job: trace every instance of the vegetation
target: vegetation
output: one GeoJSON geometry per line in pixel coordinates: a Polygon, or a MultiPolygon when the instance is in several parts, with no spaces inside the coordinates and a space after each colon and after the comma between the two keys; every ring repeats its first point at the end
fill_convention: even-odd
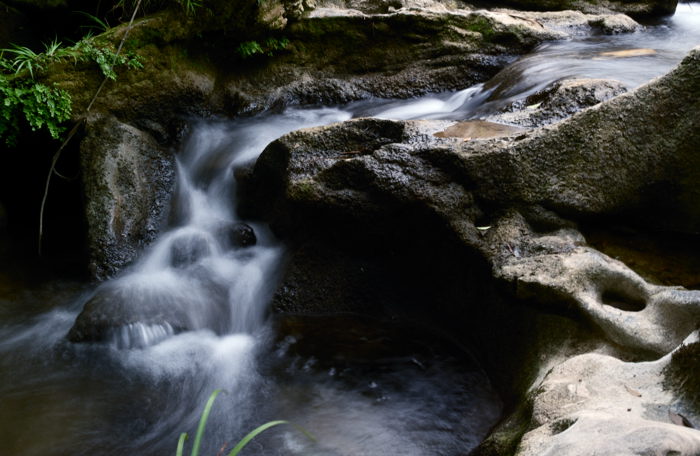
{"type": "Polygon", "coordinates": [[[664,387],[673,390],[682,397],[695,409],[700,409],[700,377],[698,374],[700,367],[700,341],[688,344],[682,345],[673,353],[671,362],[667,366],[664,371],[664,387]]]}
{"type": "Polygon", "coordinates": [[[272,56],[276,53],[285,49],[286,49],[289,44],[289,40],[285,38],[278,39],[273,37],[271,37],[260,43],[257,41],[247,41],[240,44],[236,50],[239,55],[244,58],[248,58],[258,54],[272,56]]]}
{"type": "MultiPolygon", "coordinates": [[[[152,12],[173,5],[179,6],[186,14],[190,16],[194,15],[197,11],[203,7],[204,0],[141,0],[141,11],[146,12],[152,12]]],[[[134,11],[140,0],[119,0],[116,3],[114,8],[130,13],[134,11]]]]}
{"type": "Polygon", "coordinates": [[[95,62],[106,79],[115,80],[117,76],[115,67],[143,68],[140,58],[132,53],[118,53],[112,44],[104,40],[100,41],[95,37],[89,35],[73,46],[65,47],[57,39],[45,45],[45,51],[38,53],[27,47],[15,45],[8,49],[0,49],[0,91],[2,98],[0,105],[0,140],[11,146],[15,144],[17,135],[20,128],[19,119],[24,118],[33,131],[45,127],[54,139],[58,139],[65,129],[61,124],[71,117],[72,107],[70,94],[62,89],[48,86],[40,82],[40,78],[49,65],[61,61],[71,61],[76,64],[80,62],[95,62]]]}
{"type": "MultiPolygon", "coordinates": [[[[198,456],[201,444],[202,437],[215,399],[222,390],[217,389],[210,395],[202,413],[198,426],[192,448],[191,456],[198,456]]],[[[237,456],[246,445],[261,433],[273,427],[284,424],[291,424],[287,421],[283,420],[271,421],[259,426],[250,432],[237,443],[227,456],[237,456]]],[[[185,443],[188,437],[188,433],[182,433],[179,438],[176,452],[176,456],[183,456],[185,443]]],[[[310,434],[301,428],[296,428],[314,442],[315,440],[310,434]]]]}

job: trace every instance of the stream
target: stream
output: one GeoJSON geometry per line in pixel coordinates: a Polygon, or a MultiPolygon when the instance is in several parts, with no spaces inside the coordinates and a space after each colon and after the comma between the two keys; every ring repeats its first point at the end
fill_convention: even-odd
{"type": "Polygon", "coordinates": [[[293,108],[248,119],[195,121],[178,156],[178,181],[173,199],[172,222],[139,261],[118,277],[96,287],[66,280],[31,283],[14,282],[11,264],[0,266],[0,456],[103,455],[174,455],[180,432],[193,434],[203,407],[212,390],[222,389],[208,422],[201,455],[226,454],[248,432],[266,421],[285,419],[314,435],[315,442],[292,426],[277,426],[258,437],[241,453],[247,455],[465,455],[479,443],[501,416],[503,404],[473,355],[441,333],[406,322],[380,322],[354,316],[308,317],[268,316],[266,308],[281,273],[284,248],[263,225],[250,223],[257,239],[256,245],[236,246],[227,233],[241,221],[234,209],[236,186],[231,168],[253,161],[269,142],[289,131],[365,116],[398,119],[466,119],[484,117],[565,77],[617,78],[631,89],[670,70],[700,39],[700,4],[681,4],[676,15],[635,34],[584,37],[544,44],[505,69],[491,81],[457,92],[430,95],[412,100],[367,100],[340,107],[293,108]],[[145,303],[166,300],[193,331],[182,332],[168,324],[129,324],[109,335],[109,341],[101,344],[71,344],[65,337],[85,303],[99,292],[117,293],[121,299],[145,303]],[[605,58],[600,53],[635,48],[654,49],[653,53],[623,58],[605,58]]]}

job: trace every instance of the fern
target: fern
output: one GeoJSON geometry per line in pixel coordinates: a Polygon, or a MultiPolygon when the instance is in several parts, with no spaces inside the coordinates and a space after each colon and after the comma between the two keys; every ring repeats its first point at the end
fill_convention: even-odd
{"type": "Polygon", "coordinates": [[[46,127],[53,139],[58,139],[65,129],[61,124],[69,119],[71,115],[71,97],[67,92],[61,89],[49,87],[31,80],[25,80],[17,82],[0,77],[0,92],[2,99],[0,106],[0,138],[4,138],[7,145],[11,146],[15,145],[17,134],[19,130],[19,119],[23,116],[33,131],[46,127]]]}
{"type": "Polygon", "coordinates": [[[35,79],[49,64],[66,59],[72,59],[74,63],[81,62],[95,62],[105,77],[113,80],[117,79],[116,67],[123,66],[130,68],[144,68],[140,58],[131,52],[117,54],[110,43],[98,43],[97,39],[89,35],[72,47],[63,47],[59,41],[55,40],[45,45],[45,51],[39,54],[27,47],[15,45],[8,49],[0,49],[0,139],[10,146],[15,146],[20,126],[19,119],[24,118],[29,126],[34,131],[45,128],[54,139],[58,139],[65,129],[61,124],[71,118],[72,104],[70,94],[64,90],[42,84],[35,79]]]}
{"type": "Polygon", "coordinates": [[[271,57],[277,53],[286,49],[289,44],[289,40],[285,38],[280,39],[271,37],[262,42],[262,44],[257,41],[247,41],[240,44],[236,50],[236,51],[243,59],[258,55],[264,55],[271,57]]]}

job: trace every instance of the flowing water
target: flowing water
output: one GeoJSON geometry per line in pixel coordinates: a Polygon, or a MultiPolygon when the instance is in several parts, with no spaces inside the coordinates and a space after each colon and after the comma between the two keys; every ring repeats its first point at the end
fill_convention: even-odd
{"type": "Polygon", "coordinates": [[[352,107],[359,115],[398,119],[452,119],[459,120],[484,117],[506,108],[515,101],[523,99],[543,89],[553,82],[568,78],[601,78],[618,80],[630,89],[666,73],[678,63],[692,47],[700,45],[700,3],[685,3],[679,5],[676,14],[656,25],[651,25],[638,32],[611,36],[607,35],[581,36],[569,40],[548,42],[541,45],[531,53],[514,62],[489,81],[458,92],[426,96],[408,103],[395,100],[377,100],[360,102],[352,107]],[[616,56],[612,53],[633,50],[626,56],[616,56]]]}
{"type": "Polygon", "coordinates": [[[671,69],[693,45],[700,44],[700,4],[680,5],[679,15],[631,35],[586,37],[545,44],[506,69],[492,81],[459,92],[433,95],[414,100],[371,100],[339,108],[293,109],[245,120],[196,122],[178,158],[178,178],[170,226],[130,270],[95,289],[79,283],[51,282],[36,286],[8,281],[9,272],[0,272],[0,455],[173,455],[180,431],[193,432],[206,398],[217,387],[225,390],[215,404],[205,436],[203,455],[215,455],[223,447],[230,449],[246,432],[269,420],[288,419],[310,431],[317,439],[315,443],[291,426],[272,429],[254,441],[243,454],[276,455],[439,455],[467,454],[499,419],[502,404],[475,360],[459,347],[426,329],[346,317],[265,319],[265,306],[278,280],[283,248],[263,225],[253,225],[257,244],[237,247],[230,234],[240,221],[234,210],[235,182],[231,169],[255,159],[267,143],[288,131],[368,115],[389,118],[472,118],[487,115],[566,76],[617,78],[632,88],[671,69]],[[124,325],[103,344],[70,344],[65,336],[85,302],[97,294],[110,292],[129,302],[169,302],[182,326],[154,321],[124,325]],[[632,48],[652,49],[656,52],[629,58],[607,58],[601,53],[632,48]]]}

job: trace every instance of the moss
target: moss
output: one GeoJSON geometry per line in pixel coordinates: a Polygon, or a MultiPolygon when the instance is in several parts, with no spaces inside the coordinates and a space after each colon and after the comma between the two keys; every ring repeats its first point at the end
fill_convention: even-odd
{"type": "Polygon", "coordinates": [[[695,342],[681,347],[672,355],[672,359],[668,366],[664,369],[664,387],[677,393],[683,400],[687,401],[688,405],[696,411],[700,411],[700,375],[697,374],[700,372],[700,342],[695,342]]]}
{"type": "Polygon", "coordinates": [[[474,32],[481,34],[485,40],[490,41],[494,36],[496,34],[492,22],[487,18],[483,16],[476,16],[467,27],[468,30],[474,32]]]}
{"type": "Polygon", "coordinates": [[[532,412],[532,407],[530,401],[525,401],[518,406],[510,415],[495,427],[489,435],[469,456],[502,456],[514,454],[523,436],[529,429],[532,412]]]}
{"type": "Polygon", "coordinates": [[[294,185],[289,188],[288,192],[288,196],[290,200],[295,201],[305,201],[314,200],[317,192],[316,189],[316,185],[313,180],[305,180],[294,183],[294,185]]]}

